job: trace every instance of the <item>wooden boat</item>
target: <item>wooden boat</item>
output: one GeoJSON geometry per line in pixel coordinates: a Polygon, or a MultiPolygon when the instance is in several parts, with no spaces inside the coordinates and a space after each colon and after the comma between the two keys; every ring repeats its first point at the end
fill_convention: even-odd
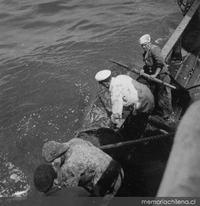
{"type": "Polygon", "coordinates": [[[183,19],[171,37],[168,41],[164,46],[162,50],[163,55],[166,61],[170,66],[170,71],[175,80],[182,86],[188,90],[190,94],[192,101],[194,101],[200,98],[199,93],[200,89],[199,85],[200,83],[199,64],[200,58],[199,60],[200,48],[200,34],[199,36],[200,28],[200,12],[199,8],[200,2],[199,0],[190,1],[190,8],[184,8],[187,9],[182,11],[185,15],[183,19]]]}
{"type": "MultiPolygon", "coordinates": [[[[184,2],[179,0],[177,1],[183,12],[184,17],[170,38],[162,49],[162,53],[169,67],[172,81],[171,83],[175,88],[172,92],[173,97],[174,121],[170,123],[166,123],[162,118],[157,115],[150,116],[147,122],[141,117],[133,118],[127,113],[124,114],[124,123],[118,131],[113,131],[110,119],[110,97],[109,92],[102,87],[100,92],[91,103],[86,111],[84,124],[82,128],[76,132],[76,136],[90,141],[112,156],[121,164],[125,171],[125,178],[123,186],[119,192],[118,196],[156,196],[157,191],[173,144],[173,138],[180,119],[190,104],[194,101],[200,99],[200,60],[199,56],[200,52],[200,0],[192,0],[184,2]]],[[[135,78],[135,74],[131,72],[133,66],[123,66],[124,63],[119,62],[111,67],[112,72],[116,75],[123,73],[128,74],[135,78]]]]}

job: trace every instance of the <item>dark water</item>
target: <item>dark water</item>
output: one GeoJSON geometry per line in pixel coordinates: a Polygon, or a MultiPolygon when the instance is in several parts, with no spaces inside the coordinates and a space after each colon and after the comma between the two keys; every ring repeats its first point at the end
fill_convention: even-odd
{"type": "Polygon", "coordinates": [[[109,58],[140,66],[142,65],[142,51],[138,43],[139,37],[145,33],[151,34],[153,41],[162,47],[168,39],[180,21],[182,16],[175,0],[90,0],[59,0],[55,1],[49,0],[1,0],[0,9],[0,65],[0,143],[1,147],[0,154],[0,197],[29,197],[33,192],[32,178],[35,167],[41,162],[41,146],[48,140],[66,141],[72,138],[74,131],[81,127],[84,119],[84,111],[92,102],[99,87],[94,79],[95,72],[112,67],[109,58]]]}

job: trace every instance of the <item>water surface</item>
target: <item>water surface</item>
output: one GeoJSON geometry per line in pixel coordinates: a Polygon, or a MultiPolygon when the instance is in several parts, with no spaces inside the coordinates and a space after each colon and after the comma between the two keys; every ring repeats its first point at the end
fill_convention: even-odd
{"type": "Polygon", "coordinates": [[[98,0],[55,0],[16,0],[0,0],[0,25],[1,29],[0,38],[0,140],[1,147],[0,156],[0,197],[14,197],[19,196],[29,198],[34,192],[32,181],[34,169],[42,160],[41,155],[41,147],[47,140],[53,140],[64,142],[72,138],[74,132],[82,126],[85,108],[92,103],[99,88],[93,77],[99,70],[112,68],[112,64],[108,59],[113,59],[138,66],[142,66],[141,50],[138,40],[142,34],[149,33],[154,41],[162,48],[182,18],[181,12],[177,5],[175,0],[98,0]]]}

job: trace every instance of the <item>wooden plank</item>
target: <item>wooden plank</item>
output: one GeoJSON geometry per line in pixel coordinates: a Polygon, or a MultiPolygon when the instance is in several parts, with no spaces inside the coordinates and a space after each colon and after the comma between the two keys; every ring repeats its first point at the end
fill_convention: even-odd
{"type": "Polygon", "coordinates": [[[174,32],[170,38],[164,46],[162,50],[162,53],[165,60],[167,61],[172,51],[172,49],[176,43],[187,26],[192,18],[196,11],[200,5],[200,0],[196,0],[191,7],[187,13],[184,17],[179,25],[174,32]]]}

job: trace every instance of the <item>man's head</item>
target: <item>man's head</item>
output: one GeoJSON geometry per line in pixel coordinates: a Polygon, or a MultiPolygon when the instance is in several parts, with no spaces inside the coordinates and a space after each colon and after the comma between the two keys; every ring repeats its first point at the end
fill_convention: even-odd
{"type": "Polygon", "coordinates": [[[35,186],[38,191],[46,193],[47,192],[52,188],[54,181],[57,177],[57,174],[51,164],[40,164],[36,169],[34,173],[34,180],[33,178],[34,184],[35,186]]]}
{"type": "Polygon", "coordinates": [[[151,38],[149,34],[144,34],[146,35],[141,36],[139,40],[139,42],[143,49],[146,50],[146,46],[147,48],[149,44],[150,44],[151,40],[151,38]]]}
{"type": "Polygon", "coordinates": [[[107,86],[109,85],[106,85],[110,83],[111,75],[111,71],[109,70],[102,70],[98,72],[95,76],[96,81],[99,81],[97,82],[106,86],[107,86]]]}

